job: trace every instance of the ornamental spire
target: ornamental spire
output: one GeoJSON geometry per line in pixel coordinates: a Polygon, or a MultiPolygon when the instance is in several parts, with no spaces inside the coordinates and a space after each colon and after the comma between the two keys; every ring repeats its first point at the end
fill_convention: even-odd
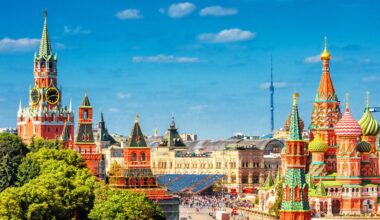
{"type": "Polygon", "coordinates": [[[48,32],[47,21],[47,11],[45,8],[44,15],[44,23],[42,35],[40,46],[39,55],[40,57],[49,58],[50,55],[52,55],[52,51],[51,47],[50,40],[48,32]]]}
{"type": "Polygon", "coordinates": [[[302,134],[300,118],[299,116],[297,102],[297,98],[300,96],[299,93],[294,93],[293,96],[293,107],[291,115],[290,126],[290,140],[302,140],[302,134]]]}
{"type": "Polygon", "coordinates": [[[349,109],[349,93],[346,93],[345,96],[346,106],[346,110],[345,108],[346,112],[347,112],[351,111],[349,109]]]}

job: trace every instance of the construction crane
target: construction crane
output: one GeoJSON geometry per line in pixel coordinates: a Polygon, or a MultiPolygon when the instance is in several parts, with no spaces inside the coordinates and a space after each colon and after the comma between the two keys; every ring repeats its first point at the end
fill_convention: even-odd
{"type": "Polygon", "coordinates": [[[380,112],[380,107],[369,107],[369,111],[372,112],[380,112]]]}

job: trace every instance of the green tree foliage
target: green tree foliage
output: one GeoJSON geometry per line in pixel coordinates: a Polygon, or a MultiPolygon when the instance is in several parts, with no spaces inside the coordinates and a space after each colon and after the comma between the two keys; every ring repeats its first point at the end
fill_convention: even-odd
{"type": "Polygon", "coordinates": [[[0,133],[0,188],[0,192],[6,188],[10,186],[14,185],[17,179],[17,170],[20,163],[22,159],[28,151],[25,144],[23,144],[22,140],[17,136],[12,134],[6,133],[0,133]]]}
{"type": "Polygon", "coordinates": [[[57,139],[54,141],[45,140],[42,138],[32,138],[32,140],[28,147],[32,151],[38,151],[38,150],[43,148],[44,149],[62,149],[63,147],[63,146],[62,142],[57,140],[57,139]]]}
{"type": "Polygon", "coordinates": [[[85,166],[84,162],[80,155],[76,152],[71,150],[61,150],[40,148],[42,149],[28,154],[24,159],[19,170],[19,177],[27,173],[28,169],[33,171],[33,175],[24,176],[24,182],[20,181],[20,187],[9,187],[0,194],[0,219],[69,219],[74,216],[78,219],[86,219],[88,214],[92,208],[95,197],[94,189],[98,188],[98,182],[85,166]],[[7,211],[12,209],[12,213],[7,211]]]}
{"type": "Polygon", "coordinates": [[[29,153],[22,161],[18,169],[17,175],[18,179],[17,185],[21,186],[26,183],[30,180],[36,177],[40,174],[41,165],[48,160],[52,160],[63,161],[68,165],[74,166],[78,168],[85,168],[86,165],[80,154],[72,150],[67,149],[61,150],[57,150],[49,147],[50,144],[48,144],[48,148],[41,148],[37,151],[29,153]]]}
{"type": "Polygon", "coordinates": [[[89,219],[100,220],[123,220],[127,219],[131,220],[140,219],[152,219],[156,220],[165,219],[162,214],[162,212],[158,205],[148,199],[144,194],[131,192],[126,190],[118,189],[110,189],[104,185],[96,191],[96,199],[94,207],[91,211],[89,215],[89,219]]]}

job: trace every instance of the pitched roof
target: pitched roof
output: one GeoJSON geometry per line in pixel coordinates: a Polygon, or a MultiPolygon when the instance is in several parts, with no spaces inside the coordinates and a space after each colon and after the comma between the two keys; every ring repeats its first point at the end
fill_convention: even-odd
{"type": "Polygon", "coordinates": [[[65,142],[66,141],[72,140],[71,139],[71,138],[69,130],[66,123],[64,123],[64,126],[63,131],[61,135],[61,140],[65,142]]]}
{"type": "Polygon", "coordinates": [[[145,140],[144,135],[139,124],[138,114],[136,117],[135,123],[131,132],[130,138],[129,141],[128,147],[147,147],[146,141],[145,140]]]}
{"type": "Polygon", "coordinates": [[[98,124],[98,134],[100,134],[101,135],[100,140],[103,141],[109,141],[111,145],[119,143],[108,133],[108,131],[105,125],[105,121],[103,115],[103,114],[101,111],[100,120],[98,124]]]}
{"type": "Polygon", "coordinates": [[[88,97],[86,93],[85,95],[81,105],[82,106],[90,107],[91,105],[88,97]]]}

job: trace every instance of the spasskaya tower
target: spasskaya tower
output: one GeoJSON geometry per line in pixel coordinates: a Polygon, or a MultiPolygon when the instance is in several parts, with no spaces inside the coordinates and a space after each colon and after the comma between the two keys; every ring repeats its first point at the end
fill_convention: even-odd
{"type": "MultiPolygon", "coordinates": [[[[39,52],[34,55],[34,82],[32,87],[29,92],[29,106],[23,107],[20,101],[20,104],[17,117],[18,117],[18,134],[26,143],[30,143],[33,137],[40,137],[49,140],[56,139],[60,139],[65,126],[66,126],[65,130],[69,132],[69,137],[74,137],[74,112],[72,111],[71,102],[69,107],[62,105],[62,89],[57,86],[58,82],[57,61],[57,54],[53,53],[48,32],[47,21],[47,12],[45,9],[44,16],[44,23],[39,52]]],[[[73,140],[71,140],[68,146],[73,146],[73,140]]]]}

